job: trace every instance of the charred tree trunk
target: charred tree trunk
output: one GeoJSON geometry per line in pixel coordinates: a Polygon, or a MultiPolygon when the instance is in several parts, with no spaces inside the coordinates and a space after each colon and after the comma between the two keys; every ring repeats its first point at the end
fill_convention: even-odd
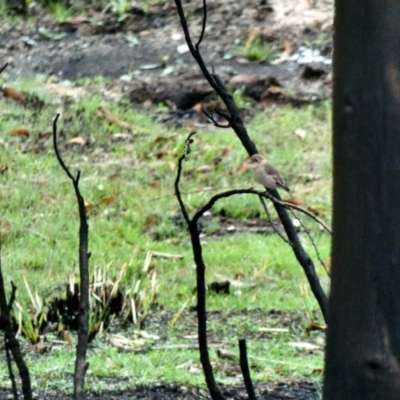
{"type": "Polygon", "coordinates": [[[324,400],[399,400],[400,394],[400,158],[400,2],[387,0],[378,1],[372,0],[356,1],[336,0],[334,52],[334,119],[333,123],[334,175],[332,271],[332,283],[328,311],[328,333],[324,393],[324,400]]]}

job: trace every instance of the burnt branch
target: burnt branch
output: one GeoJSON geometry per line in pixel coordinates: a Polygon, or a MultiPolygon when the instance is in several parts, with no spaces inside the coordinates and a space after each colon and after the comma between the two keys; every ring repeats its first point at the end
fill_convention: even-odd
{"type": "Polygon", "coordinates": [[[220,108],[215,108],[215,112],[220,116],[227,120],[229,120],[229,115],[225,112],[219,109],[220,108]]]}
{"type": "Polygon", "coordinates": [[[175,181],[174,185],[175,189],[175,193],[183,215],[186,222],[189,226],[190,221],[186,208],[182,199],[181,193],[179,189],[179,184],[181,176],[182,170],[182,166],[183,162],[187,157],[190,154],[191,150],[190,146],[193,142],[192,136],[193,137],[196,133],[197,132],[194,132],[190,133],[185,142],[185,150],[183,155],[179,158],[178,163],[177,175],[175,181]]]}
{"type": "Polygon", "coordinates": [[[260,195],[259,197],[262,205],[269,221],[270,221],[272,227],[275,232],[280,236],[282,240],[290,246],[294,246],[293,245],[276,227],[272,220],[270,213],[266,204],[265,201],[264,197],[260,195]]]}
{"type": "Polygon", "coordinates": [[[241,339],[240,338],[239,343],[240,365],[242,374],[244,381],[249,400],[256,400],[256,397],[250,374],[249,365],[248,366],[247,348],[246,341],[245,339],[241,339]]]}
{"type": "MultiPolygon", "coordinates": [[[[14,399],[18,399],[18,394],[16,385],[15,378],[12,368],[12,362],[10,352],[8,339],[6,335],[5,335],[4,339],[7,365],[12,386],[13,396],[14,394],[14,399]]],[[[13,281],[11,281],[11,293],[10,298],[8,304],[8,308],[9,312],[10,312],[13,306],[15,299],[16,290],[17,288],[13,281]]]]}
{"type": "Polygon", "coordinates": [[[18,394],[16,385],[15,378],[12,368],[12,362],[11,357],[8,340],[5,334],[4,338],[4,342],[6,355],[6,359],[9,376],[11,381],[12,389],[14,400],[18,400],[18,394]]]}
{"type": "MultiPolygon", "coordinates": [[[[183,162],[191,150],[192,138],[195,133],[191,133],[185,141],[185,153],[179,158],[178,165],[177,174],[175,182],[175,193],[182,212],[186,221],[191,239],[192,250],[196,267],[198,336],[200,357],[207,385],[211,396],[213,400],[223,400],[224,398],[216,383],[209,355],[207,333],[206,289],[205,274],[206,266],[203,259],[198,222],[201,217],[214,206],[218,200],[240,194],[254,194],[259,196],[268,216],[269,214],[263,198],[274,201],[273,196],[265,191],[259,191],[252,189],[237,189],[231,190],[217,194],[210,198],[208,202],[195,213],[191,219],[188,214],[179,188],[180,180],[182,174],[183,162]]],[[[250,378],[250,374],[248,368],[245,342],[240,342],[241,350],[241,366],[247,390],[249,395],[249,399],[255,399],[254,390],[250,378]]],[[[314,276],[307,276],[311,287],[315,286],[314,276]]],[[[292,204],[283,202],[279,200],[281,207],[292,208],[292,204]]],[[[280,235],[283,239],[292,246],[296,246],[287,239],[280,235]]],[[[297,206],[296,206],[296,210],[304,210],[297,206]]]]}
{"type": "Polygon", "coordinates": [[[327,275],[330,277],[330,273],[327,267],[325,262],[323,261],[319,251],[318,247],[313,238],[309,230],[303,222],[296,214],[293,210],[294,209],[290,209],[290,211],[294,217],[299,223],[308,237],[313,247],[317,257],[320,263],[324,269],[327,275]]]}
{"type": "MultiPolygon", "coordinates": [[[[9,346],[7,337],[5,335],[5,348],[6,352],[7,364],[9,372],[10,379],[12,384],[12,388],[14,396],[14,399],[18,399],[18,395],[16,386],[14,372],[13,374],[9,346]]],[[[12,309],[15,298],[17,288],[13,281],[11,281],[11,293],[8,305],[8,309],[9,311],[12,309]]]]}
{"type": "Polygon", "coordinates": [[[247,189],[234,189],[214,195],[202,208],[195,213],[193,220],[198,220],[206,211],[210,210],[217,201],[223,198],[229,197],[233,195],[240,194],[254,194],[259,196],[262,198],[266,198],[270,200],[274,203],[277,203],[286,209],[293,209],[303,213],[325,228],[328,233],[332,232],[331,231],[328,225],[322,220],[313,214],[309,211],[299,206],[274,198],[272,195],[265,191],[256,190],[252,188],[247,189]]]}
{"type": "MultiPolygon", "coordinates": [[[[232,128],[231,127],[230,123],[229,123],[225,125],[219,123],[214,117],[214,116],[203,109],[202,110],[203,114],[212,122],[214,126],[225,129],[230,128],[232,128]]],[[[223,117],[226,119],[227,119],[225,116],[223,117]]],[[[216,110],[215,111],[218,113],[216,110]]]]}
{"type": "Polygon", "coordinates": [[[207,9],[206,0],[203,0],[203,15],[202,28],[200,36],[195,46],[196,51],[199,52],[199,48],[201,43],[203,40],[207,23],[207,9]]]}
{"type": "MultiPolygon", "coordinates": [[[[199,66],[204,76],[211,86],[219,96],[224,103],[228,112],[227,117],[229,123],[249,155],[250,156],[259,152],[249,136],[233,98],[226,86],[215,72],[210,73],[199,51],[199,43],[195,46],[193,45],[183,8],[181,0],[174,0],[175,2],[180,21],[189,50],[199,66]]],[[[323,315],[325,322],[327,319],[327,315],[328,301],[327,296],[322,287],[315,270],[315,266],[312,260],[303,247],[285,206],[279,203],[281,199],[277,190],[271,190],[270,193],[277,201],[274,202],[274,206],[284,228],[289,241],[293,244],[292,248],[297,259],[305,273],[312,291],[317,300],[323,315]]],[[[203,25],[202,33],[199,40],[203,40],[206,20],[207,15],[206,0],[203,0],[203,25]]]]}
{"type": "MultiPolygon", "coordinates": [[[[311,289],[316,299],[319,304],[325,320],[326,318],[327,308],[326,295],[322,288],[321,284],[315,270],[314,264],[308,254],[304,250],[297,232],[293,236],[291,231],[286,231],[288,238],[287,240],[291,243],[297,258],[301,257],[304,263],[305,261],[305,266],[302,265],[311,289]]],[[[240,189],[232,190],[217,194],[211,198],[207,204],[197,211],[192,220],[197,222],[199,218],[215,204],[219,199],[229,197],[236,194],[254,194],[265,197],[274,203],[279,202],[278,214],[283,209],[288,216],[286,209],[293,209],[302,212],[317,222],[326,227],[330,230],[328,226],[320,219],[305,209],[296,205],[279,200],[266,191],[259,191],[251,188],[249,189],[240,189]]]]}
{"type": "Polygon", "coordinates": [[[56,157],[60,165],[66,174],[71,180],[73,185],[78,204],[80,224],[79,231],[79,260],[80,282],[79,326],[78,331],[78,341],[76,353],[74,380],[74,400],[85,400],[85,394],[84,387],[85,381],[85,375],[89,365],[86,361],[86,356],[88,344],[89,324],[89,259],[90,255],[88,251],[88,238],[89,230],[84,199],[79,188],[80,171],[78,171],[75,177],[73,176],[60,155],[57,143],[57,123],[59,115],[58,113],[53,123],[53,144],[56,157]]]}
{"type": "Polygon", "coordinates": [[[206,0],[203,0],[203,16],[202,31],[199,38],[198,42],[194,46],[190,34],[185,15],[183,9],[182,4],[180,0],[175,0],[175,2],[183,31],[187,45],[193,57],[197,62],[205,77],[216,92],[217,90],[217,86],[212,76],[208,70],[203,60],[199,50],[199,47],[203,39],[206,25],[207,13],[206,0]]]}
{"type": "Polygon", "coordinates": [[[25,400],[31,400],[32,396],[31,383],[29,370],[25,362],[17,339],[16,339],[12,324],[10,312],[10,306],[14,300],[15,296],[16,287],[12,282],[12,290],[10,302],[7,304],[2,268],[1,257],[1,240],[0,243],[0,303],[1,319],[4,325],[5,335],[5,345],[7,361],[14,396],[14,400],[18,398],[14,375],[12,371],[10,352],[17,366],[21,378],[23,395],[25,400]]]}
{"type": "Polygon", "coordinates": [[[251,188],[247,189],[234,189],[224,192],[217,194],[210,198],[208,202],[194,214],[192,221],[196,221],[197,222],[204,214],[206,212],[210,210],[218,200],[229,197],[239,194],[252,194],[263,195],[264,193],[265,192],[255,190],[251,188]]]}
{"type": "MultiPolygon", "coordinates": [[[[195,213],[191,219],[188,214],[179,188],[181,175],[182,175],[183,162],[191,151],[193,132],[188,137],[185,142],[185,153],[179,158],[178,165],[177,174],[175,182],[175,193],[189,230],[193,254],[196,267],[196,275],[198,334],[200,357],[207,385],[213,400],[223,400],[224,398],[215,381],[213,370],[210,360],[208,348],[207,329],[206,292],[205,272],[206,266],[203,259],[198,222],[201,217],[214,206],[218,200],[240,194],[254,194],[259,196],[265,206],[264,198],[274,201],[271,194],[265,192],[252,189],[235,189],[217,194],[210,198],[208,202],[195,213]]],[[[243,374],[250,400],[254,398],[254,390],[251,385],[250,376],[247,364],[247,376],[245,371],[243,374]]],[[[293,208],[292,204],[283,202],[279,200],[281,206],[287,208],[293,208]]],[[[310,285],[315,284],[312,275],[309,279],[310,285]]],[[[246,368],[244,362],[241,357],[241,369],[246,368]]],[[[300,207],[296,206],[296,210],[304,210],[300,207]]],[[[284,240],[291,244],[285,237],[284,240]]],[[[242,347],[241,352],[244,352],[242,347]]]]}
{"type": "Polygon", "coordinates": [[[332,235],[332,229],[321,219],[311,212],[304,208],[294,204],[287,202],[282,202],[284,201],[278,199],[267,192],[264,194],[275,204],[281,205],[287,209],[296,210],[306,215],[322,226],[322,227],[328,234],[332,235]]]}
{"type": "Polygon", "coordinates": [[[206,382],[211,396],[213,400],[223,400],[225,399],[217,385],[215,379],[212,366],[210,360],[208,347],[207,328],[206,293],[205,271],[206,267],[202,255],[202,248],[197,221],[198,219],[190,219],[183,201],[179,187],[182,170],[182,165],[187,156],[190,152],[190,146],[194,133],[191,133],[186,140],[185,145],[185,154],[179,158],[177,174],[175,182],[175,193],[189,230],[191,240],[192,250],[196,267],[197,316],[198,324],[198,337],[200,358],[206,382]]]}
{"type": "Polygon", "coordinates": [[[8,309],[11,310],[13,306],[14,301],[15,301],[17,286],[15,285],[13,281],[11,281],[11,292],[10,299],[8,305],[8,309]]]}

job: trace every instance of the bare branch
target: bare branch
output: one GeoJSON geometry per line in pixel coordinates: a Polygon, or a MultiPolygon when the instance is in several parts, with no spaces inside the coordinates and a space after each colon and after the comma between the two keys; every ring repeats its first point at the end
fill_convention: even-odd
{"type": "MultiPolygon", "coordinates": [[[[188,27],[185,15],[183,9],[182,4],[180,0],[175,0],[175,2],[180,20],[185,39],[189,49],[192,55],[197,62],[204,75],[208,81],[215,91],[217,91],[217,87],[215,82],[213,78],[206,67],[201,55],[199,51],[199,46],[203,38],[204,34],[203,29],[198,42],[195,47],[193,44],[188,27]]],[[[206,2],[207,1],[203,0],[203,26],[205,31],[206,9],[206,2]]]]}
{"type": "Polygon", "coordinates": [[[57,142],[57,122],[61,114],[57,114],[53,122],[53,145],[56,156],[57,159],[60,165],[67,175],[72,181],[75,188],[75,182],[78,183],[80,175],[80,171],[78,171],[77,176],[75,179],[65,164],[59,152],[57,142]]]}
{"type": "Polygon", "coordinates": [[[241,339],[240,338],[239,343],[240,365],[242,374],[245,384],[246,389],[248,394],[248,399],[251,400],[256,400],[256,396],[254,390],[254,389],[251,378],[250,373],[248,362],[247,351],[246,341],[245,339],[241,339]]]}
{"type": "Polygon", "coordinates": [[[0,74],[5,70],[8,65],[8,63],[4,64],[4,66],[0,68],[0,74]]]}
{"type": "MultiPolygon", "coordinates": [[[[206,66],[198,48],[194,48],[190,35],[181,0],[174,0],[188,47],[190,51],[210,85],[216,92],[224,103],[230,116],[228,120],[232,128],[245,149],[250,156],[259,152],[249,136],[242,120],[238,109],[234,101],[233,97],[219,77],[214,71],[210,73],[206,66]]],[[[315,271],[314,263],[303,247],[286,209],[283,205],[278,202],[274,202],[275,208],[286,232],[288,238],[293,245],[293,250],[298,261],[301,265],[307,277],[312,291],[318,302],[326,322],[327,316],[328,300],[315,271]]],[[[206,16],[206,0],[203,0],[203,26],[204,27],[206,16]]],[[[269,192],[279,201],[281,199],[276,189],[269,192]]],[[[201,37],[203,40],[203,28],[201,37]]]]}
{"type": "Polygon", "coordinates": [[[214,126],[225,129],[227,128],[231,128],[231,125],[229,123],[225,125],[221,124],[217,121],[216,120],[213,115],[209,113],[203,109],[202,110],[203,114],[205,114],[208,119],[214,124],[214,126]]]}
{"type": "Polygon", "coordinates": [[[274,231],[280,236],[283,241],[292,247],[293,245],[285,236],[284,237],[275,226],[273,222],[267,206],[265,202],[264,197],[260,195],[259,197],[265,212],[266,213],[269,220],[274,231]]]}
{"type": "Polygon", "coordinates": [[[200,36],[195,46],[197,52],[199,53],[199,48],[202,41],[203,40],[207,22],[207,11],[206,0],[203,0],[203,15],[202,28],[200,36]]]}
{"type": "Polygon", "coordinates": [[[18,394],[16,385],[15,378],[12,368],[12,363],[9,346],[8,340],[6,334],[4,337],[4,342],[6,355],[6,359],[9,376],[11,381],[13,396],[14,396],[14,400],[18,400],[18,394]]]}
{"type": "Polygon", "coordinates": [[[54,120],[53,125],[53,141],[56,157],[60,165],[72,182],[78,203],[79,217],[80,221],[79,234],[79,260],[80,282],[80,303],[79,310],[78,341],[76,353],[74,380],[74,400],[85,400],[85,376],[89,365],[86,361],[86,356],[88,344],[89,324],[89,260],[90,254],[88,251],[88,238],[89,230],[84,199],[79,188],[80,171],[78,171],[76,177],[73,176],[64,162],[59,152],[57,144],[57,126],[58,114],[54,120]]]}
{"type": "Polygon", "coordinates": [[[185,142],[185,150],[183,155],[179,158],[178,163],[177,173],[174,185],[175,189],[175,193],[183,215],[186,222],[189,226],[190,220],[190,219],[185,206],[184,202],[183,202],[179,186],[182,170],[182,166],[183,162],[191,151],[190,146],[193,141],[192,137],[193,137],[196,132],[191,132],[193,133],[190,133],[185,142]]]}
{"type": "Polygon", "coordinates": [[[330,273],[328,269],[319,252],[318,247],[315,242],[309,230],[305,225],[301,219],[301,218],[297,216],[293,210],[294,209],[290,209],[290,211],[294,217],[300,224],[308,237],[314,249],[318,259],[320,263],[329,277],[330,277],[330,273]]]}
{"type": "MultiPolygon", "coordinates": [[[[9,304],[7,304],[2,268],[1,257],[1,250],[2,244],[0,239],[0,302],[1,318],[4,324],[5,332],[5,345],[7,361],[8,366],[13,389],[14,399],[18,399],[18,396],[15,383],[15,378],[12,371],[11,362],[9,351],[11,351],[12,356],[17,366],[22,383],[22,390],[25,400],[31,400],[32,398],[31,382],[29,370],[24,360],[18,341],[15,336],[12,324],[9,305],[14,301],[15,296],[16,286],[12,283],[12,292],[9,304]]],[[[1,222],[0,227],[1,229],[1,222]]]]}
{"type": "Polygon", "coordinates": [[[268,197],[273,203],[281,205],[288,209],[293,209],[298,211],[308,216],[323,227],[325,231],[331,235],[332,235],[332,231],[330,227],[321,219],[311,212],[306,209],[294,204],[288,202],[284,202],[278,199],[267,192],[266,191],[265,196],[268,197]]]}
{"type": "Polygon", "coordinates": [[[251,188],[249,189],[234,189],[224,192],[219,193],[210,198],[208,202],[200,209],[196,212],[192,219],[192,221],[196,221],[196,222],[203,216],[205,212],[209,211],[214,205],[217,201],[223,198],[231,197],[231,196],[239,194],[255,194],[262,195],[263,193],[264,192],[257,191],[251,188]]]}
{"type": "Polygon", "coordinates": [[[227,120],[228,121],[230,121],[230,115],[229,115],[225,112],[224,111],[219,109],[220,108],[215,108],[215,112],[220,116],[227,120]]]}
{"type": "Polygon", "coordinates": [[[213,400],[225,400],[221,392],[216,383],[209,355],[208,347],[207,330],[206,297],[205,268],[206,269],[202,254],[202,247],[197,223],[198,219],[202,214],[196,219],[190,219],[180,193],[179,185],[183,161],[191,151],[190,146],[192,139],[191,139],[195,132],[192,132],[185,141],[185,153],[179,158],[177,174],[175,182],[175,192],[182,212],[188,227],[191,239],[192,250],[196,267],[196,283],[197,303],[198,337],[200,358],[206,382],[211,396],[213,400]]]}
{"type": "Polygon", "coordinates": [[[10,299],[8,305],[8,309],[11,310],[13,306],[13,304],[15,300],[16,292],[17,288],[13,281],[11,281],[11,292],[10,299]]]}

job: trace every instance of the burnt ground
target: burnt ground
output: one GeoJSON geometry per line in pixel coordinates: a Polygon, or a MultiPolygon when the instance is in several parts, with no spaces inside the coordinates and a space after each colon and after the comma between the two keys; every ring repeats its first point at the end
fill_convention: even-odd
{"type": "MultiPolygon", "coordinates": [[[[5,79],[18,75],[45,74],[53,79],[68,80],[100,76],[112,78],[113,90],[121,91],[135,104],[163,102],[176,109],[188,109],[200,102],[211,91],[187,49],[173,1],[163,1],[158,5],[152,6],[145,12],[134,5],[121,23],[114,14],[89,9],[87,17],[72,17],[60,24],[42,10],[32,10],[38,15],[28,24],[2,24],[0,39],[0,63],[8,62],[9,66],[4,74],[5,79]]],[[[231,88],[246,88],[243,93],[263,105],[278,102],[289,102],[299,105],[330,96],[332,43],[332,0],[318,1],[315,7],[310,6],[311,2],[304,0],[295,5],[288,5],[285,0],[255,1],[214,0],[208,2],[208,14],[206,34],[201,49],[206,64],[214,69],[231,88]],[[261,61],[249,61],[243,54],[243,48],[257,40],[268,43],[275,49],[271,62],[261,61]]],[[[194,40],[199,36],[202,20],[201,2],[190,1],[185,6],[186,14],[190,21],[190,27],[194,40]]]]}
{"type": "MultiPolygon", "coordinates": [[[[271,326],[291,330],[295,327],[304,325],[303,317],[297,313],[274,310],[267,312],[260,310],[244,310],[240,311],[208,311],[208,322],[217,326],[210,331],[208,338],[210,348],[217,348],[218,361],[213,364],[216,369],[221,369],[234,375],[240,375],[239,363],[236,357],[231,358],[233,354],[223,350],[224,339],[240,335],[244,336],[249,340],[271,340],[275,334],[271,331],[257,330],[249,331],[245,328],[238,333],[238,327],[250,320],[256,323],[267,320],[271,326]]],[[[189,348],[193,350],[194,357],[193,362],[200,367],[197,354],[197,346],[194,333],[197,329],[197,321],[194,309],[184,312],[174,334],[179,339],[177,344],[170,344],[168,330],[169,324],[175,313],[162,308],[154,309],[146,319],[143,328],[159,338],[153,345],[145,345],[141,348],[134,349],[128,344],[135,335],[132,331],[121,331],[121,323],[115,320],[107,331],[107,335],[97,339],[90,347],[112,343],[121,352],[129,351],[145,352],[153,348],[189,348]]],[[[203,387],[190,387],[174,383],[159,383],[149,386],[136,386],[130,378],[113,377],[103,378],[100,380],[110,388],[127,385],[129,389],[94,392],[87,392],[87,399],[95,399],[126,400],[130,399],[189,400],[211,399],[207,389],[203,387]]],[[[284,381],[271,383],[267,382],[258,382],[254,384],[257,398],[261,400],[281,400],[285,399],[302,400],[318,400],[321,395],[321,385],[306,381],[297,379],[285,379],[284,381]]],[[[46,336],[48,341],[34,345],[23,344],[24,353],[29,352],[36,357],[41,357],[51,350],[52,346],[60,346],[59,338],[51,334],[46,336]]],[[[239,384],[227,386],[220,383],[219,387],[227,400],[243,400],[248,398],[244,384],[239,384]]],[[[52,400],[68,400],[74,397],[50,385],[46,391],[35,391],[34,398],[52,400]]],[[[314,340],[318,337],[322,338],[323,334],[320,330],[310,325],[306,329],[314,340]]],[[[0,389],[0,399],[9,398],[10,390],[0,389]]],[[[1,362],[5,362],[4,355],[4,349],[0,346],[1,362]]],[[[261,367],[250,360],[253,369],[261,367]]],[[[315,375],[320,375],[322,371],[315,371],[315,375]]],[[[71,373],[69,378],[72,382],[73,377],[71,373]]],[[[322,350],[309,350],[319,352],[322,350]]]]}
{"type": "MultiPolygon", "coordinates": [[[[52,77],[52,81],[63,80],[77,81],[82,78],[110,77],[112,89],[129,98],[137,108],[143,104],[164,102],[174,114],[175,123],[207,96],[211,92],[185,45],[173,2],[166,0],[143,11],[134,1],[124,20],[120,21],[111,12],[102,13],[95,9],[87,10],[87,17],[72,17],[61,23],[40,8],[32,9],[33,18],[28,23],[18,24],[2,21],[0,29],[0,63],[9,65],[3,76],[7,82],[17,76],[41,74],[52,77]]],[[[207,65],[212,66],[230,88],[243,88],[244,94],[255,101],[254,106],[259,109],[271,104],[289,103],[299,106],[330,97],[331,85],[332,28],[333,2],[329,0],[289,2],[285,0],[244,0],[240,2],[233,0],[209,0],[208,5],[208,19],[206,33],[201,49],[207,65]],[[247,60],[241,49],[246,42],[251,43],[255,37],[271,44],[276,50],[271,62],[247,60]]],[[[210,399],[204,388],[186,388],[179,385],[157,384],[150,387],[135,387],[129,390],[103,393],[88,393],[88,399],[210,399]]],[[[283,399],[308,400],[319,398],[320,389],[308,382],[283,382],[279,384],[257,384],[257,392],[260,399],[283,399]]],[[[202,20],[201,2],[190,1],[184,6],[194,38],[198,37],[202,20]]],[[[247,399],[244,386],[221,387],[227,399],[247,399]]],[[[72,399],[54,390],[35,394],[37,399],[72,399]]],[[[11,392],[0,389],[0,398],[8,398],[11,392]]],[[[228,220],[226,226],[233,225],[228,220]]]]}
{"type": "MultiPolygon", "coordinates": [[[[171,384],[161,384],[148,387],[137,387],[131,390],[102,392],[96,393],[87,393],[87,400],[128,400],[135,399],[158,400],[207,400],[211,398],[206,389],[192,388],[171,384]]],[[[299,382],[295,384],[287,383],[276,385],[261,384],[256,388],[256,394],[260,400],[274,400],[285,399],[308,400],[315,400],[319,398],[317,388],[309,382],[299,382]]],[[[243,400],[248,398],[243,386],[232,386],[230,387],[222,387],[221,390],[226,399],[233,400],[243,400]]],[[[34,398],[45,400],[69,400],[73,398],[72,396],[67,396],[51,390],[45,393],[41,392],[35,394],[34,398]]],[[[3,399],[9,398],[9,392],[0,389],[0,397],[3,399]]]]}

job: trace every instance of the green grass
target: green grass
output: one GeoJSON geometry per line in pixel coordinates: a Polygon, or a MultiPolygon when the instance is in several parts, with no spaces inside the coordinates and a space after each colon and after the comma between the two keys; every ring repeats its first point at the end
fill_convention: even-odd
{"type": "Polygon", "coordinates": [[[264,42],[261,39],[257,38],[249,45],[243,46],[240,48],[240,52],[250,61],[258,61],[271,62],[275,57],[277,53],[276,45],[272,43],[264,42]]]}
{"type": "MultiPolygon", "coordinates": [[[[64,160],[73,172],[81,170],[81,192],[89,205],[91,269],[108,267],[116,275],[124,263],[129,263],[125,278],[125,285],[134,285],[149,250],[184,255],[180,260],[153,258],[151,265],[157,272],[159,305],[172,312],[164,328],[168,333],[166,343],[180,343],[179,331],[185,327],[185,318],[179,320],[175,329],[170,328],[172,318],[189,298],[187,308],[194,305],[195,271],[188,234],[183,227],[175,224],[171,217],[180,213],[173,191],[177,162],[189,131],[181,128],[169,129],[155,123],[151,113],[136,112],[126,100],[105,98],[102,89],[107,82],[68,88],[76,97],[69,98],[61,96],[62,85],[24,80],[19,82],[2,82],[6,86],[20,88],[43,99],[45,106],[39,111],[9,99],[0,98],[0,137],[2,146],[0,165],[9,169],[0,176],[0,206],[3,225],[2,265],[6,282],[12,280],[18,285],[17,300],[22,304],[29,304],[29,298],[21,278],[26,275],[32,290],[44,298],[57,285],[64,283],[71,272],[77,273],[78,213],[72,186],[55,159],[50,138],[40,138],[51,131],[52,122],[57,112],[61,113],[59,124],[59,144],[64,160]],[[95,116],[101,106],[132,125],[132,131],[124,129],[95,116]],[[29,137],[11,136],[6,132],[21,127],[30,129],[29,137]],[[114,140],[113,135],[122,132],[133,133],[131,142],[114,140]],[[68,144],[76,136],[82,136],[88,144],[84,147],[68,144]],[[105,199],[116,197],[109,205],[105,199]]],[[[305,291],[306,279],[291,250],[278,236],[237,233],[223,237],[205,236],[203,240],[208,282],[241,276],[242,285],[229,296],[209,295],[208,310],[234,313],[240,310],[281,310],[299,316],[288,334],[275,335],[271,340],[254,337],[249,341],[249,353],[258,365],[254,374],[256,380],[277,380],[288,376],[315,379],[313,371],[322,367],[322,351],[312,354],[289,347],[287,341],[313,341],[318,335],[307,336],[305,328],[318,307],[311,294],[305,291]]],[[[323,103],[302,108],[283,107],[270,109],[256,115],[248,125],[249,133],[260,150],[277,166],[296,197],[313,207],[329,222],[331,202],[330,104],[323,103]],[[297,128],[307,131],[304,140],[295,135],[297,128]]],[[[181,186],[188,209],[191,214],[217,191],[255,186],[251,173],[239,174],[240,168],[247,156],[233,133],[227,130],[211,131],[203,129],[196,134],[189,159],[185,161],[181,186]],[[212,166],[212,170],[198,171],[204,165],[212,166]],[[222,157],[222,161],[214,167],[216,157],[222,157]],[[208,191],[211,186],[219,190],[208,191]]],[[[190,373],[184,368],[176,370],[176,366],[192,360],[198,366],[198,353],[190,351],[157,350],[138,354],[118,351],[99,337],[89,352],[90,369],[87,384],[92,388],[102,388],[101,378],[108,374],[120,377],[131,376],[129,384],[176,380],[195,385],[204,383],[201,373],[190,373]],[[103,359],[110,359],[114,366],[106,369],[103,359]]],[[[65,374],[73,371],[74,346],[65,346],[44,356],[27,355],[36,388],[65,382],[65,374]]],[[[223,210],[226,215],[241,219],[263,214],[257,196],[235,196],[219,202],[213,211],[215,215],[223,210]]],[[[226,324],[213,321],[209,325],[216,331],[224,329],[223,343],[231,351],[236,351],[236,338],[269,324],[269,320],[252,322],[251,317],[245,324],[243,320],[227,330],[226,324]]],[[[313,223],[304,219],[315,238],[324,261],[329,257],[330,241],[313,223]]],[[[216,372],[220,382],[233,382],[227,375],[221,365],[216,372]]],[[[302,241],[317,264],[317,259],[308,238],[302,234],[302,241]]],[[[329,286],[325,273],[319,268],[324,287],[329,286]]],[[[213,349],[213,360],[219,365],[213,349]]]]}

